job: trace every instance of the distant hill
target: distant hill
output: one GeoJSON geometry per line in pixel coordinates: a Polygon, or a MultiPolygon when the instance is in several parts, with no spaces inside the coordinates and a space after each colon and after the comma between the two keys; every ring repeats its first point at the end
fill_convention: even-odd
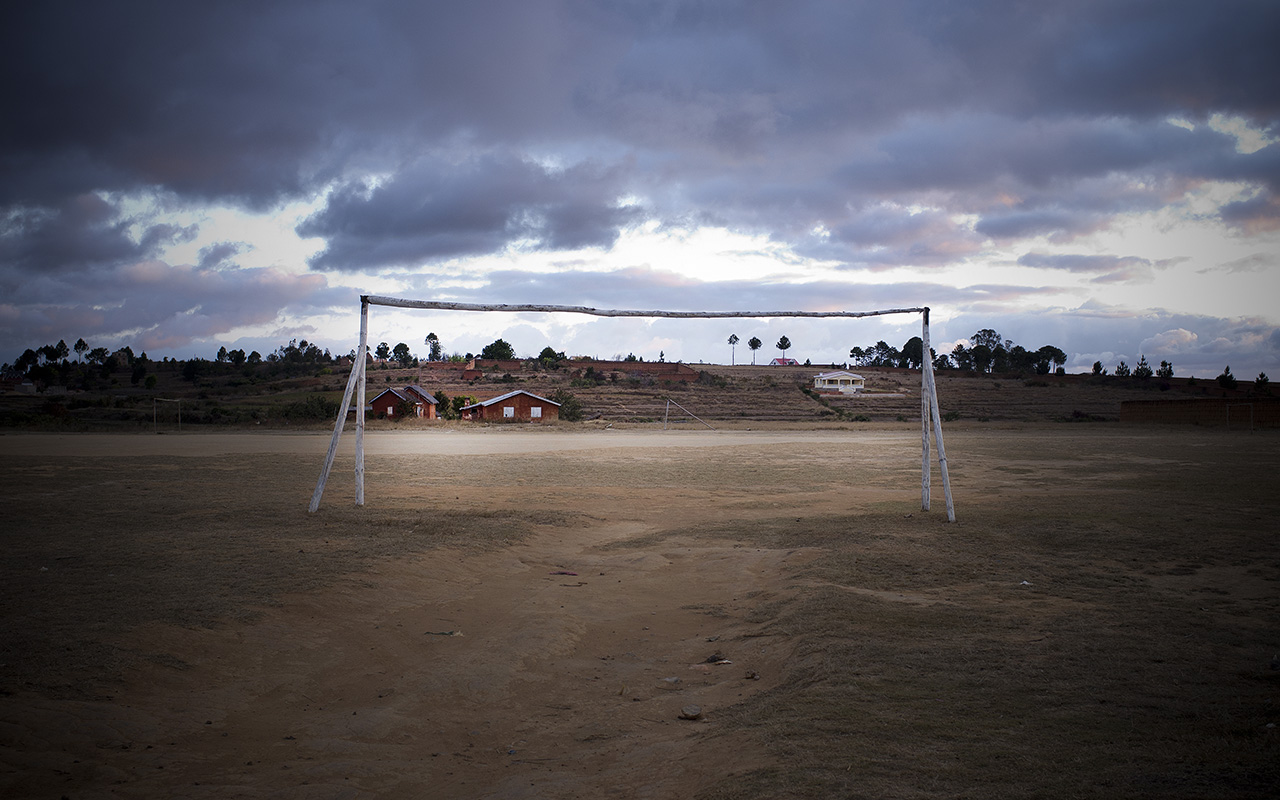
{"type": "MultiPolygon", "coordinates": [[[[618,423],[661,423],[670,410],[669,425],[696,424],[680,407],[710,423],[791,425],[918,422],[920,415],[920,373],[897,368],[857,368],[866,378],[867,393],[850,397],[815,394],[811,389],[813,376],[828,367],[685,364],[660,366],[658,362],[599,362],[567,360],[554,364],[531,361],[481,364],[473,371],[371,365],[367,377],[369,398],[390,385],[420,384],[430,392],[484,399],[519,387],[547,397],[559,390],[571,393],[582,403],[584,419],[618,423]]],[[[176,430],[179,411],[183,426],[265,426],[275,428],[325,428],[333,423],[350,367],[329,365],[302,376],[272,377],[268,364],[248,366],[215,365],[188,379],[174,363],[172,370],[156,364],[154,388],[132,384],[127,368],[103,378],[87,391],[51,386],[31,395],[12,385],[0,397],[0,428],[41,430],[176,430]]],[[[1207,379],[1139,379],[1084,375],[985,375],[945,371],[937,373],[940,408],[947,422],[1118,422],[1121,402],[1128,400],[1249,396],[1249,384],[1231,393],[1207,379]]],[[[370,425],[433,424],[413,421],[402,423],[371,420],[370,425]]]]}

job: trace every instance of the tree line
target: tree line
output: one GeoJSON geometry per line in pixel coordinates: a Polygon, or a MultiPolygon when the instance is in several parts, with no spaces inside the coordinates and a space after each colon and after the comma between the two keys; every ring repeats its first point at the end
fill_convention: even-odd
{"type": "MultiPolygon", "coordinates": [[[[937,353],[932,347],[929,354],[934,370],[951,369],[982,373],[1033,372],[1037,374],[1048,374],[1052,371],[1063,372],[1067,358],[1065,352],[1053,345],[1044,345],[1034,351],[1003,337],[993,329],[983,328],[970,337],[968,345],[962,343],[955,345],[950,353],[937,353]]],[[[855,347],[850,350],[850,358],[854,366],[869,367],[894,367],[918,369],[924,364],[923,340],[917,336],[910,338],[899,350],[882,340],[868,347],[855,347]]]]}
{"type": "Polygon", "coordinates": [[[57,343],[25,350],[13,363],[0,365],[0,374],[9,379],[23,378],[48,385],[59,384],[87,389],[96,388],[95,383],[111,380],[118,371],[129,370],[131,384],[153,388],[157,383],[156,372],[179,371],[184,379],[194,383],[203,375],[215,375],[241,371],[247,376],[260,372],[269,377],[288,377],[312,372],[316,368],[334,364],[338,360],[329,351],[307,341],[293,339],[264,356],[255,350],[219,348],[213,360],[201,358],[151,360],[145,352],[136,355],[129,345],[112,352],[107,347],[92,347],[82,337],[70,348],[63,339],[57,343]]]}
{"type": "MultiPolygon", "coordinates": [[[[185,360],[164,358],[158,363],[126,346],[112,352],[105,347],[92,347],[82,337],[69,347],[65,340],[25,350],[13,363],[0,365],[0,374],[7,378],[25,378],[47,384],[81,385],[86,389],[95,378],[108,379],[117,371],[129,369],[132,384],[154,387],[156,370],[180,370],[184,379],[194,383],[203,375],[216,375],[238,370],[249,376],[262,371],[267,377],[290,377],[335,364],[341,358],[311,342],[294,339],[263,356],[256,350],[220,348],[212,361],[197,357],[185,360]]],[[[978,373],[1063,373],[1067,357],[1062,349],[1048,343],[1033,351],[1001,336],[995,329],[983,328],[970,337],[967,344],[956,344],[950,353],[929,352],[935,370],[959,370],[978,373]]],[[[849,352],[851,364],[858,367],[892,367],[918,369],[923,365],[923,340],[916,335],[897,348],[881,340],[867,347],[855,346],[849,352]]],[[[1122,359],[1111,372],[1098,360],[1092,365],[1093,376],[1168,380],[1175,376],[1173,364],[1165,359],[1153,369],[1143,354],[1132,368],[1122,359]]],[[[393,346],[381,341],[368,357],[410,368],[421,361],[403,341],[393,346]]],[[[440,338],[433,332],[425,336],[426,361],[470,361],[473,353],[445,355],[440,338]]],[[[488,360],[516,360],[515,347],[500,338],[482,348],[479,357],[488,360]]],[[[566,359],[565,354],[548,347],[533,359],[553,368],[566,359]]],[[[1236,389],[1238,382],[1228,365],[1216,380],[1223,388],[1236,389]]],[[[764,342],[754,335],[745,343],[752,352],[752,365],[764,342]]],[[[1269,378],[1262,372],[1254,382],[1254,389],[1269,394],[1269,378]]],[[[793,342],[784,334],[774,345],[785,357],[793,342]]],[[[734,333],[728,337],[732,363],[736,363],[736,345],[742,340],[734,333]]],[[[354,361],[354,349],[344,357],[354,361]]],[[[624,360],[644,360],[631,354],[624,360]]]]}

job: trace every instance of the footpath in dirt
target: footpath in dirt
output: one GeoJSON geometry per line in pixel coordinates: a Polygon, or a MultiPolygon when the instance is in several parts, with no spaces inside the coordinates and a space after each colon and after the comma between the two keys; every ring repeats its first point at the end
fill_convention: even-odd
{"type": "MultiPolygon", "coordinates": [[[[672,511],[687,521],[713,513],[692,489],[655,514],[650,493],[610,489],[582,495],[613,513],[573,526],[544,525],[502,549],[436,549],[406,558],[386,559],[315,590],[290,595],[252,621],[202,627],[152,622],[131,630],[117,646],[137,656],[123,686],[104,686],[100,697],[60,698],[20,693],[5,698],[5,791],[9,796],[232,797],[688,797],[734,774],[770,765],[759,742],[721,724],[722,711],[779,683],[788,654],[788,640],[759,634],[769,621],[760,608],[794,591],[789,576],[815,554],[672,536],[646,539],[643,548],[626,543],[659,531],[672,511]]],[[[480,437],[468,437],[462,450],[572,450],[591,443],[582,437],[480,437]]],[[[265,446],[256,437],[198,437],[177,450],[216,458],[265,446]]],[[[95,456],[116,437],[84,437],[66,442],[33,438],[5,445],[95,456]]],[[[594,456],[628,462],[656,457],[640,437],[618,437],[628,455],[594,456]]],[[[379,442],[379,459],[413,458],[414,436],[379,442]]],[[[313,437],[272,437],[268,450],[317,449],[313,437]]],[[[170,437],[139,439],[137,445],[163,456],[178,444],[170,437]]],[[[563,493],[519,504],[553,510],[576,502],[563,493]]],[[[761,443],[760,440],[681,436],[690,445],[761,443]]],[[[381,480],[377,492],[404,491],[381,480]]],[[[448,450],[450,439],[439,438],[434,448],[448,450]]]]}
{"type": "Polygon", "coordinates": [[[408,564],[389,563],[340,590],[297,597],[256,625],[223,631],[143,631],[150,646],[196,655],[200,665],[181,672],[159,669],[141,675],[126,694],[138,698],[109,769],[127,777],[136,796],[343,796],[343,789],[382,796],[483,797],[673,797],[767,762],[746,737],[717,728],[716,712],[777,683],[786,654],[774,639],[751,636],[761,625],[746,621],[758,597],[778,591],[788,558],[801,561],[805,553],[671,543],[657,551],[600,550],[598,545],[634,530],[548,532],[505,552],[476,555],[433,554],[408,564]]]}

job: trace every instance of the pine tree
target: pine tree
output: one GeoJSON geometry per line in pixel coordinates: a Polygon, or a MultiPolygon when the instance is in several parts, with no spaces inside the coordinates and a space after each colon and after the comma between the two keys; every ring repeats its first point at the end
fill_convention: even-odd
{"type": "Polygon", "coordinates": [[[1134,369],[1133,376],[1138,379],[1142,380],[1146,380],[1152,377],[1153,371],[1145,359],[1145,355],[1141,355],[1138,363],[1134,369]]]}

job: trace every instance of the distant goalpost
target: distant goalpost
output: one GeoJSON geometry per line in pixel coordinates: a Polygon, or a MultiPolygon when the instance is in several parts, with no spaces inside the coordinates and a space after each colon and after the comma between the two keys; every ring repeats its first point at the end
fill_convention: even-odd
{"type": "Polygon", "coordinates": [[[417,309],[489,312],[574,313],[605,317],[716,319],[793,317],[798,318],[859,318],[899,314],[920,314],[922,321],[921,411],[922,415],[922,443],[921,498],[922,510],[930,510],[931,480],[931,433],[936,440],[937,458],[942,479],[948,522],[956,522],[941,425],[933,366],[930,356],[929,307],[898,308],[872,311],[840,311],[818,312],[790,311],[685,311],[600,309],[578,306],[544,305],[482,304],[413,300],[361,294],[361,309],[359,343],[323,467],[309,506],[309,513],[318,510],[353,398],[356,393],[355,456],[356,505],[364,506],[364,444],[368,321],[369,305],[417,309]]]}
{"type": "Polygon", "coordinates": [[[177,432],[181,433],[181,399],[176,399],[153,397],[153,433],[159,434],[158,423],[158,411],[159,403],[173,403],[177,405],[177,432]]]}

